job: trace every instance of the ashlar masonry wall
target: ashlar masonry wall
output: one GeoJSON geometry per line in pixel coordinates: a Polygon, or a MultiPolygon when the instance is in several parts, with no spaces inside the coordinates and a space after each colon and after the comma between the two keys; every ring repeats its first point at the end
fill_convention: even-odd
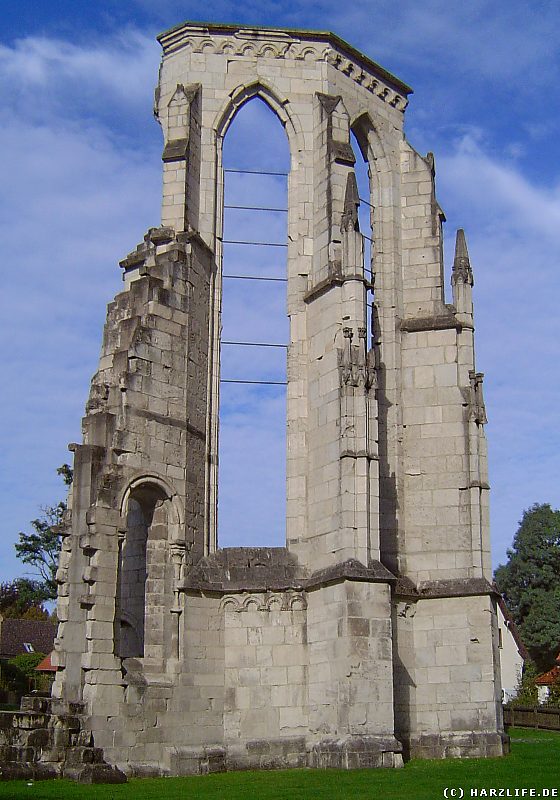
{"type": "Polygon", "coordinates": [[[100,363],[85,412],[83,444],[73,445],[75,475],[57,579],[59,586],[56,695],[60,703],[85,703],[84,724],[109,761],[130,774],[180,774],[252,767],[399,767],[405,754],[432,757],[502,754],[505,744],[500,707],[494,597],[490,579],[484,400],[474,358],[473,277],[463,232],[459,230],[453,269],[453,303],[446,303],[443,284],[442,213],[436,201],[434,158],[415,153],[403,134],[403,114],[410,88],[331,33],[185,23],[158,37],[164,51],[154,106],[164,135],[162,221],[122,263],[126,285],[109,306],[100,363]],[[256,96],[265,101],[284,125],[290,146],[287,307],[291,330],[287,358],[287,547],[219,549],[217,527],[223,177],[221,143],[238,108],[256,96]],[[355,135],[370,172],[372,264],[365,265],[351,132],[355,135]]]}

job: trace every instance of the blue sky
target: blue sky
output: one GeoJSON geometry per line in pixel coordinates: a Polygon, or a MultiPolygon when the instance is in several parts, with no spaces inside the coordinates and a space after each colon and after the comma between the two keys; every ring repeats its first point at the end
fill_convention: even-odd
{"type": "MultiPolygon", "coordinates": [[[[19,530],[26,530],[42,504],[54,503],[63,493],[55,468],[68,459],[67,442],[80,440],[80,422],[91,376],[96,368],[106,304],[121,286],[118,261],[138,243],[148,227],[159,223],[161,135],[151,113],[160,50],[154,35],[186,19],[332,30],[415,88],[406,115],[406,135],[418,152],[435,151],[438,197],[446,213],[446,267],[449,273],[455,228],[465,227],[474,271],[478,370],[485,372],[491,479],[492,538],[495,562],[502,560],[524,509],[538,501],[560,506],[560,456],[558,336],[560,221],[559,53],[555,33],[560,22],[558,3],[472,1],[460,4],[433,0],[323,2],[177,2],[173,0],[123,0],[84,2],[24,0],[4,7],[0,40],[0,156],[1,165],[0,224],[4,284],[0,296],[3,390],[0,395],[1,494],[0,581],[22,573],[12,548],[19,530]]],[[[280,398],[270,395],[262,406],[263,437],[267,419],[277,418],[280,398]]],[[[269,532],[265,510],[255,516],[255,529],[277,541],[278,532],[269,532]]],[[[231,429],[230,452],[247,438],[241,427],[231,429]]],[[[239,525],[234,523],[222,544],[233,544],[239,525]]],[[[280,476],[269,469],[267,481],[278,490],[280,476]]],[[[278,448],[278,437],[270,433],[269,448],[278,448]]],[[[248,399],[236,396],[231,413],[248,399]]],[[[231,141],[232,158],[243,155],[231,141]]],[[[236,494],[233,482],[223,496],[236,494]]]]}

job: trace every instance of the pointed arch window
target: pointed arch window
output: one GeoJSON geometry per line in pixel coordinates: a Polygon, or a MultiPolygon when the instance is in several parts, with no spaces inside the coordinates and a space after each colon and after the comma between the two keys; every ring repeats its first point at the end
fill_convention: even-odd
{"type": "MultiPolygon", "coordinates": [[[[361,129],[359,122],[356,129],[352,129],[350,138],[352,147],[356,160],[354,168],[358,190],[359,200],[358,212],[359,228],[363,239],[365,277],[374,284],[373,241],[374,211],[371,188],[371,175],[368,156],[367,133],[361,129]]],[[[368,293],[367,334],[368,347],[372,347],[373,327],[372,319],[373,315],[373,291],[368,293]]]]}
{"type": "Polygon", "coordinates": [[[277,116],[260,97],[254,97],[241,106],[225,136],[222,153],[223,177],[223,218],[219,220],[222,268],[217,292],[219,369],[219,401],[217,499],[217,533],[219,546],[260,545],[285,545],[286,507],[286,360],[289,337],[289,322],[286,309],[286,272],[289,152],[286,135],[277,116]]]}

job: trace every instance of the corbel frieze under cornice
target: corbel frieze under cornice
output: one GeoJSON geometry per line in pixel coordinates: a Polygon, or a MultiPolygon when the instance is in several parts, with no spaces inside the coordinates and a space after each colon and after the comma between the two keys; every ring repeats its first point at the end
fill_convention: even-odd
{"type": "Polygon", "coordinates": [[[312,62],[325,62],[344,74],[378,98],[403,113],[408,104],[407,93],[412,90],[402,83],[402,91],[398,91],[385,76],[385,71],[380,67],[373,69],[376,65],[364,56],[364,65],[355,58],[333,46],[327,41],[299,39],[286,32],[270,30],[257,31],[240,29],[225,35],[209,35],[208,28],[189,26],[172,30],[158,37],[166,55],[184,49],[199,54],[209,53],[234,57],[280,59],[287,59],[312,62]],[[367,68],[371,63],[372,69],[367,68]]]}

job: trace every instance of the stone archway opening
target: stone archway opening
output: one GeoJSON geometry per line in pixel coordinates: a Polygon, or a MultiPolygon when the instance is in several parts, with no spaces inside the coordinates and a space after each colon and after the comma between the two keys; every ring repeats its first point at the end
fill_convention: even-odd
{"type": "Polygon", "coordinates": [[[116,642],[116,653],[123,658],[141,658],[163,645],[165,619],[160,619],[169,571],[167,553],[167,544],[169,536],[169,522],[170,502],[162,488],[150,483],[142,483],[132,489],[128,498],[126,518],[126,530],[119,544],[117,605],[115,638],[116,642]]]}
{"type": "Polygon", "coordinates": [[[285,545],[286,491],[286,357],[289,338],[289,322],[286,309],[287,270],[286,265],[288,200],[287,181],[290,163],[288,141],[276,113],[257,95],[245,102],[237,112],[224,138],[222,157],[224,183],[223,202],[220,316],[219,457],[217,515],[218,541],[220,546],[285,545]]]}
{"type": "MultiPolygon", "coordinates": [[[[368,157],[367,134],[363,131],[363,126],[359,120],[357,126],[350,129],[350,142],[356,159],[354,168],[360,203],[358,209],[359,228],[363,239],[364,272],[367,279],[373,284],[374,279],[373,246],[374,210],[371,188],[371,172],[368,157]]],[[[373,290],[367,293],[367,336],[368,348],[372,347],[374,334],[372,321],[373,311],[373,290]]]]}

